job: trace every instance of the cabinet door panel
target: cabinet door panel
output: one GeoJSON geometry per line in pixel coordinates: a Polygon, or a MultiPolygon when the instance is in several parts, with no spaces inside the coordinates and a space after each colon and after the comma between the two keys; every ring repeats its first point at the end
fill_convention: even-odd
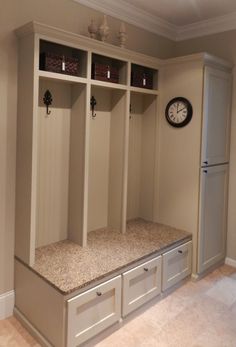
{"type": "Polygon", "coordinates": [[[198,272],[200,273],[204,271],[221,260],[225,258],[225,244],[227,220],[227,203],[228,181],[228,165],[220,165],[201,170],[201,180],[200,201],[199,244],[198,250],[199,254],[198,261],[198,272]]]}
{"type": "Polygon", "coordinates": [[[122,315],[125,316],[145,303],[157,295],[161,293],[161,256],[142,264],[133,269],[128,271],[123,274],[123,306],[122,315]]]}
{"type": "Polygon", "coordinates": [[[115,278],[106,282],[79,295],[72,299],[68,300],[68,319],[67,342],[67,347],[75,347],[89,339],[119,320],[121,316],[121,275],[115,278]]]}
{"type": "Polygon", "coordinates": [[[191,241],[179,246],[170,251],[163,254],[163,263],[162,286],[162,290],[164,291],[180,281],[186,277],[191,274],[192,266],[192,241],[191,241]]]}
{"type": "Polygon", "coordinates": [[[204,89],[203,120],[202,147],[201,165],[202,166],[228,162],[229,158],[229,137],[230,115],[231,93],[231,74],[208,67],[205,68],[204,89]]]}

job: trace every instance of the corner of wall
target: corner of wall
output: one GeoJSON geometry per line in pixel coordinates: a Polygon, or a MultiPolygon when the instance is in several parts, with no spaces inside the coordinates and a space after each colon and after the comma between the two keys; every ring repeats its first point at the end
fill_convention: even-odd
{"type": "Polygon", "coordinates": [[[225,264],[236,268],[236,260],[232,259],[233,258],[226,257],[225,262],[225,264]]]}

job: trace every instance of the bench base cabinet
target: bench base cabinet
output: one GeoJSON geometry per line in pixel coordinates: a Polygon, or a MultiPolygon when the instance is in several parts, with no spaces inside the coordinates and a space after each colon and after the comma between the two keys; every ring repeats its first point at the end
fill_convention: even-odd
{"type": "Polygon", "coordinates": [[[89,339],[118,321],[121,317],[121,276],[118,276],[110,280],[83,293],[69,300],[68,301],[68,322],[67,347],[75,347],[89,339]]]}
{"type": "Polygon", "coordinates": [[[122,275],[123,279],[123,294],[122,315],[125,316],[142,305],[146,302],[153,298],[161,293],[161,256],[158,257],[142,264],[143,265],[138,266],[131,270],[126,272],[122,275]]]}
{"type": "Polygon", "coordinates": [[[133,311],[155,297],[161,294],[161,290],[163,291],[175,284],[191,273],[191,265],[192,241],[183,244],[157,257],[145,261],[137,266],[110,279],[85,291],[80,294],[66,298],[29,268],[17,260],[15,262],[16,275],[15,279],[16,287],[16,294],[15,307],[17,316],[28,329],[31,333],[36,334],[41,344],[46,346],[65,347],[75,347],[79,346],[112,325],[120,321],[121,317],[125,317],[133,311]],[[45,312],[47,315],[51,312],[52,319],[45,321],[45,312]],[[46,339],[48,343],[44,342],[46,339]]]}
{"type": "Polygon", "coordinates": [[[192,241],[191,241],[177,247],[170,251],[163,254],[162,258],[163,264],[162,287],[162,292],[169,288],[176,284],[180,281],[186,277],[191,274],[192,266],[192,241]]]}

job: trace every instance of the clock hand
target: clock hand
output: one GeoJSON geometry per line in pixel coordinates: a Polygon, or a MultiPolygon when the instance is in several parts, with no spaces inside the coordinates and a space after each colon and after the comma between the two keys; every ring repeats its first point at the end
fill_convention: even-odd
{"type": "Polygon", "coordinates": [[[182,108],[183,109],[177,110],[177,114],[178,113],[185,109],[186,107],[186,106],[182,108]]]}

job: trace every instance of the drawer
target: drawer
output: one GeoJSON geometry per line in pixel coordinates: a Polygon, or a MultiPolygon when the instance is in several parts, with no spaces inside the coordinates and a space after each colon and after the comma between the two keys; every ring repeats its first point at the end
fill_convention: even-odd
{"type": "Polygon", "coordinates": [[[164,291],[180,281],[191,273],[192,259],[192,241],[191,241],[177,247],[170,251],[163,254],[163,258],[162,265],[163,263],[162,280],[162,291],[164,291]]]}
{"type": "Polygon", "coordinates": [[[145,303],[157,295],[161,293],[161,256],[158,257],[145,263],[131,270],[126,272],[122,275],[123,279],[123,294],[122,311],[122,315],[125,316],[145,303]]]}
{"type": "Polygon", "coordinates": [[[68,306],[67,347],[75,347],[89,339],[119,320],[121,316],[121,276],[114,277],[115,278],[101,284],[67,301],[68,306]]]}

